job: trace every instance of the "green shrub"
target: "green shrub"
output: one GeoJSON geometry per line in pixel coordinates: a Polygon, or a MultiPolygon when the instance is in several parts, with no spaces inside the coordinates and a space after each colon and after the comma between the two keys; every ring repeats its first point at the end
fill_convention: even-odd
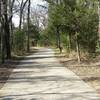
{"type": "Polygon", "coordinates": [[[14,38],[14,52],[18,54],[23,53],[25,50],[26,41],[25,32],[23,31],[17,31],[16,33],[15,31],[14,38]]]}

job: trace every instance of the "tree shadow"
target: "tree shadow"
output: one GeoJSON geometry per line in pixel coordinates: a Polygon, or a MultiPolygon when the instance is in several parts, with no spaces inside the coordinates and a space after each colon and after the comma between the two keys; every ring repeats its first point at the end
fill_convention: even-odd
{"type": "Polygon", "coordinates": [[[100,81],[100,76],[98,77],[99,76],[96,77],[92,76],[90,77],[85,77],[81,78],[86,82],[95,81],[97,80],[100,81]]]}
{"type": "Polygon", "coordinates": [[[20,98],[21,99],[17,99],[17,100],[27,100],[27,99],[30,100],[45,100],[47,99],[44,99],[45,97],[49,99],[46,100],[49,100],[50,99],[51,100],[50,98],[48,97],[52,97],[52,100],[81,100],[85,99],[83,100],[100,100],[100,97],[99,96],[94,94],[94,92],[91,92],[87,91],[89,92],[85,92],[73,93],[39,93],[41,92],[35,93],[29,93],[18,95],[9,95],[2,97],[0,97],[2,100],[16,100],[16,98],[20,98]],[[29,96],[29,98],[27,97],[25,96],[29,96]],[[93,94],[95,95],[90,95],[93,94]],[[14,98],[13,97],[16,97],[15,98],[14,98]],[[23,98],[24,96],[24,99],[23,98]]]}
{"type": "MultiPolygon", "coordinates": [[[[9,78],[9,77],[12,74],[13,71],[20,64],[20,61],[24,60],[25,56],[29,56],[37,52],[38,52],[38,49],[32,49],[31,51],[25,54],[24,56],[13,56],[10,60],[6,60],[4,64],[0,64],[0,90],[5,84],[9,78]]],[[[25,64],[31,64],[35,62],[28,62],[26,63],[26,62],[21,63],[24,64],[25,63],[25,64]]],[[[11,99],[7,99],[7,100],[11,100],[11,99]]],[[[32,59],[32,58],[29,58],[32,59]]],[[[5,100],[6,100],[6,99],[5,100]]]]}
{"type": "MultiPolygon", "coordinates": [[[[27,97],[31,98],[28,100],[42,100],[46,96],[48,96],[48,98],[50,95],[55,96],[55,99],[51,99],[54,100],[78,100],[76,99],[81,98],[83,99],[84,97],[84,100],[100,100],[98,99],[97,98],[97,97],[94,92],[89,90],[88,92],[88,90],[86,91],[82,90],[84,91],[78,91],[80,92],[75,91],[71,93],[67,92],[63,93],[57,92],[51,92],[53,93],[49,92],[51,93],[47,92],[48,91],[52,90],[55,89],[53,90],[60,88],[59,86],[55,87],[51,87],[52,85],[51,83],[49,88],[49,85],[48,88],[43,90],[39,90],[36,92],[30,93],[26,93],[20,94],[20,91],[19,94],[14,94],[13,96],[13,94],[2,96],[0,98],[2,100],[16,100],[15,97],[16,98],[20,98],[20,99],[16,99],[18,100],[27,100],[26,96],[27,97]],[[24,96],[24,99],[23,98],[24,96]]],[[[20,83],[27,82],[33,84],[37,84],[37,82],[41,82],[38,80],[45,81],[64,81],[62,82],[67,81],[72,81],[73,83],[77,81],[80,81],[80,79],[78,79],[74,77],[75,78],[71,77],[73,78],[68,78],[61,76],[53,76],[49,75],[51,76],[43,76],[31,77],[27,77],[25,78],[24,76],[22,77],[14,78],[10,78],[9,81],[11,84],[15,82],[16,83],[22,82],[20,83]],[[27,79],[26,81],[22,81],[24,80],[22,79],[27,79]],[[18,80],[20,81],[15,81],[18,80]]],[[[65,86],[69,87],[73,87],[73,85],[71,84],[69,84],[65,86]]],[[[77,89],[77,86],[76,87],[77,89]]],[[[48,99],[49,100],[49,98],[48,99]]]]}
{"type": "Polygon", "coordinates": [[[14,100],[14,98],[7,98],[9,97],[2,99],[3,100],[14,100]]]}
{"type": "Polygon", "coordinates": [[[10,75],[15,67],[8,65],[0,65],[0,89],[1,89],[9,78],[10,75]]]}
{"type": "MultiPolygon", "coordinates": [[[[45,66],[44,64],[42,65],[41,63],[35,62],[34,59],[40,59],[51,58],[55,56],[49,56],[35,57],[31,57],[31,56],[27,58],[25,62],[25,58],[24,61],[22,60],[24,62],[19,63],[13,62],[12,63],[10,62],[11,65],[15,65],[19,64],[23,66],[16,66],[16,69],[14,72],[13,70],[15,67],[12,67],[7,76],[8,76],[6,79],[6,76],[2,76],[0,79],[0,83],[3,83],[2,88],[3,86],[6,82],[7,80],[7,83],[12,84],[10,85],[17,83],[17,84],[22,83],[28,83],[29,85],[38,84],[39,82],[39,85],[41,81],[44,82],[49,81],[49,82],[51,81],[56,82],[61,81],[63,82],[68,81],[66,82],[71,81],[73,83],[80,81],[81,80],[75,77],[71,77],[71,76],[69,77],[56,75],[52,75],[40,76],[39,75],[40,72],[44,73],[48,70],[52,68],[52,67],[56,69],[57,68],[59,67],[55,64],[55,65],[51,63],[52,62],[46,64],[45,66]],[[34,73],[34,74],[38,74],[38,76],[32,76],[30,75],[34,73]],[[12,76],[9,75],[12,73],[12,70],[13,72],[12,76]],[[30,61],[30,59],[34,60],[32,61],[30,61]],[[36,69],[36,71],[33,70],[36,69]],[[27,61],[28,59],[29,61],[27,61]],[[9,77],[9,81],[8,79],[9,77]],[[4,79],[4,83],[3,81],[4,79]],[[25,65],[27,66],[24,66],[25,65]]],[[[13,97],[17,97],[21,99],[18,100],[26,100],[21,97],[30,96],[28,97],[32,96],[37,95],[37,98],[33,97],[29,100],[43,100],[41,99],[39,99],[38,96],[41,95],[41,98],[42,98],[47,95],[57,95],[59,97],[61,95],[64,97],[60,99],[58,98],[56,99],[55,97],[55,100],[70,100],[79,97],[86,98],[86,100],[98,100],[96,99],[90,99],[87,95],[87,94],[91,94],[92,92],[93,91],[79,92],[76,91],[72,93],[60,93],[56,92],[55,94],[55,92],[51,93],[45,93],[43,92],[49,91],[53,89],[57,89],[59,88],[59,84],[57,87],[48,87],[47,89],[38,91],[39,92],[28,93],[28,92],[25,94],[20,94],[20,92],[19,90],[19,94],[13,95],[13,94],[2,96],[0,98],[2,100],[17,100],[13,97]]],[[[71,87],[72,84],[68,84],[70,85],[67,85],[67,87],[71,87]]],[[[9,69],[8,65],[6,68],[9,69]]],[[[49,85],[52,86],[52,84],[49,85]]],[[[5,72],[7,72],[6,70],[5,72]]],[[[25,99],[27,100],[27,98],[25,99]]]]}

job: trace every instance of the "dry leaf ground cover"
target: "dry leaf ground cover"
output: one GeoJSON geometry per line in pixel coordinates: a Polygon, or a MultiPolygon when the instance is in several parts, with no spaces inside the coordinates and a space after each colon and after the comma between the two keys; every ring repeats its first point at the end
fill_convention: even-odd
{"type": "Polygon", "coordinates": [[[0,65],[0,89],[3,87],[7,80],[8,80],[9,76],[12,72],[15,67],[8,64],[6,65],[0,65]]]}
{"type": "Polygon", "coordinates": [[[8,79],[11,74],[13,70],[16,66],[17,65],[19,64],[20,60],[22,60],[26,57],[24,56],[30,55],[38,51],[39,48],[34,47],[33,49],[32,47],[29,53],[25,53],[25,54],[20,56],[14,55],[13,56],[11,60],[6,60],[5,64],[1,65],[3,64],[0,64],[0,90],[2,88],[8,79]]]}
{"type": "Polygon", "coordinates": [[[82,59],[81,64],[78,64],[77,59],[75,55],[74,56],[70,55],[72,56],[65,55],[65,53],[59,54],[57,50],[56,53],[57,53],[56,56],[61,63],[65,65],[64,66],[71,70],[72,71],[76,74],[83,80],[90,85],[100,94],[100,56],[97,57],[93,59],[88,59],[90,58],[86,59],[82,59]]]}

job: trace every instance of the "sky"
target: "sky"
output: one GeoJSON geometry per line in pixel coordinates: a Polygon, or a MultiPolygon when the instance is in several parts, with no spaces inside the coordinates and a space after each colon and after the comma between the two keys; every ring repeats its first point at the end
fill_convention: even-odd
{"type": "Polygon", "coordinates": [[[43,0],[32,0],[33,4],[44,4],[43,0]]]}
{"type": "MultiPolygon", "coordinates": [[[[31,6],[35,7],[39,4],[40,5],[44,5],[46,3],[42,0],[31,0],[32,3],[31,6]]],[[[13,22],[17,28],[18,24],[19,26],[19,16],[18,15],[14,15],[13,20],[13,22]]]]}

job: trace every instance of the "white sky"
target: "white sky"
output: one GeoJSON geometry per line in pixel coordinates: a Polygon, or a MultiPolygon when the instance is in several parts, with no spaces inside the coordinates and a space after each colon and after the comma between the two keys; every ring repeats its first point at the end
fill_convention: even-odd
{"type": "MultiPolygon", "coordinates": [[[[31,0],[32,3],[31,6],[36,7],[38,4],[43,5],[46,3],[42,1],[44,0],[31,0]]],[[[13,21],[16,27],[17,26],[19,25],[19,16],[18,15],[14,15],[13,20],[13,21]]]]}
{"type": "Polygon", "coordinates": [[[43,0],[32,0],[33,4],[44,4],[43,0]]]}

